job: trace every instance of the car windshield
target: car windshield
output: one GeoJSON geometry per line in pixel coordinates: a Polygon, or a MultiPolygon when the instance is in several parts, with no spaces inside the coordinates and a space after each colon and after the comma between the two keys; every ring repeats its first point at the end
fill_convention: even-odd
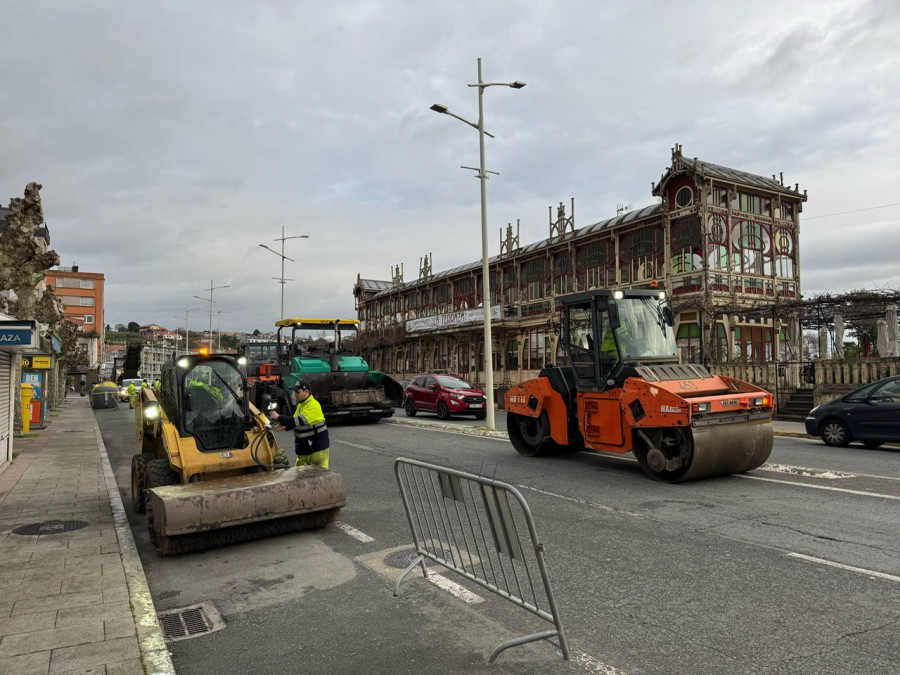
{"type": "Polygon", "coordinates": [[[440,376],[436,378],[441,387],[452,389],[470,389],[473,387],[467,382],[459,378],[446,376],[440,376]]]}

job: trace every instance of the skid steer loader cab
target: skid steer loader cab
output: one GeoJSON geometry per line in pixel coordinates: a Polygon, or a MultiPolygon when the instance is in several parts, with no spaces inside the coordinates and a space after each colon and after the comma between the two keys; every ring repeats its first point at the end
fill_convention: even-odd
{"type": "Polygon", "coordinates": [[[184,357],[177,362],[176,375],[179,381],[180,396],[182,401],[181,433],[193,436],[202,450],[214,451],[235,446],[252,427],[252,420],[244,393],[245,378],[230,359],[225,360],[220,357],[204,357],[200,359],[184,357]]]}

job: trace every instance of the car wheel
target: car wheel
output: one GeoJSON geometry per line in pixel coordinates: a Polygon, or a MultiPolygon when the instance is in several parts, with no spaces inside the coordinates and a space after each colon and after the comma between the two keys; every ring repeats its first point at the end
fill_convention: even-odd
{"type": "Polygon", "coordinates": [[[443,402],[439,402],[437,406],[437,415],[440,420],[445,420],[449,419],[449,413],[446,404],[443,402]]]}
{"type": "Polygon", "coordinates": [[[486,416],[486,412],[482,412],[480,413],[476,413],[475,415],[475,419],[478,420],[485,420],[487,415],[486,416]]]}
{"type": "Polygon", "coordinates": [[[848,445],[851,439],[849,431],[846,425],[838,419],[830,419],[825,422],[822,431],[822,438],[825,444],[835,447],[844,447],[848,445]]]}
{"type": "Polygon", "coordinates": [[[415,407],[411,398],[407,398],[405,405],[405,412],[408,417],[414,417],[417,411],[415,407]]]}
{"type": "Polygon", "coordinates": [[[884,444],[882,441],[864,441],[864,444],[866,448],[872,449],[876,449],[880,447],[884,444]]]}

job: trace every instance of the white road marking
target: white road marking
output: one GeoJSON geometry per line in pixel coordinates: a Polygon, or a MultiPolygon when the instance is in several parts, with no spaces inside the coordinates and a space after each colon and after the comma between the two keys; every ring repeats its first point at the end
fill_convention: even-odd
{"type": "Polygon", "coordinates": [[[334,524],[340,529],[350,536],[359,541],[365,543],[369,543],[374,541],[373,538],[354,528],[340,521],[336,521],[334,524]]]}
{"type": "Polygon", "coordinates": [[[807,488],[839,492],[849,494],[900,501],[900,496],[883,494],[842,488],[809,484],[792,481],[781,480],[768,478],[746,474],[732,474],[736,477],[748,479],[764,481],[796,486],[807,488]]]}
{"type": "Polygon", "coordinates": [[[816,563],[834,567],[849,571],[860,573],[872,577],[880,578],[896,582],[900,582],[900,576],[893,575],[857,567],[846,565],[823,559],[792,552],[788,556],[797,558],[816,563]]]}
{"type": "Polygon", "coordinates": [[[855,478],[860,477],[887,480],[900,481],[900,476],[888,476],[875,474],[857,473],[844,473],[822,469],[798,467],[789,465],[769,464],[765,464],[758,468],[761,470],[769,470],[795,474],[826,478],[855,478]]]}
{"type": "Polygon", "coordinates": [[[623,672],[618,670],[611,666],[604,664],[588,654],[575,650],[570,653],[571,661],[583,667],[586,672],[593,673],[597,675],[623,675],[623,672]]]}
{"type": "Polygon", "coordinates": [[[335,440],[334,443],[336,443],[350,446],[358,449],[370,451],[374,449],[369,446],[365,446],[356,444],[341,440],[335,440]]]}
{"type": "Polygon", "coordinates": [[[462,586],[438,574],[430,573],[427,579],[432,583],[451,594],[469,604],[476,604],[484,602],[484,598],[473,593],[462,586]]]}
{"type": "Polygon", "coordinates": [[[759,467],[760,470],[765,470],[801,476],[806,476],[825,479],[832,479],[853,478],[858,477],[854,474],[846,473],[821,469],[809,468],[788,465],[772,464],[766,463],[759,467]]]}

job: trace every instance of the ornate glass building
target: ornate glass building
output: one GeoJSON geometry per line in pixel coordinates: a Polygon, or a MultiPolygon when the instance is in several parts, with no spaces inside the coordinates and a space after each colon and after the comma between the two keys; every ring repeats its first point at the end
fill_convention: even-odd
{"type": "MultiPolygon", "coordinates": [[[[509,226],[499,255],[490,259],[490,277],[494,380],[501,389],[535,376],[544,365],[555,361],[558,322],[554,308],[554,296],[599,287],[647,287],[655,282],[669,291],[675,312],[678,342],[683,361],[768,361],[788,358],[797,349],[780,317],[766,309],[800,297],[799,220],[806,194],[774,177],[768,178],[683,156],[681,146],[673,148],[671,165],[651,189],[659,203],[577,229],[574,220],[574,199],[568,216],[561,202],[555,216],[550,208],[549,238],[522,247],[509,226]]],[[[417,280],[405,282],[399,266],[390,281],[357,278],[354,291],[364,353],[372,366],[403,379],[422,371],[451,372],[476,383],[484,381],[481,261],[434,273],[429,256],[421,261],[417,280]]]]}

